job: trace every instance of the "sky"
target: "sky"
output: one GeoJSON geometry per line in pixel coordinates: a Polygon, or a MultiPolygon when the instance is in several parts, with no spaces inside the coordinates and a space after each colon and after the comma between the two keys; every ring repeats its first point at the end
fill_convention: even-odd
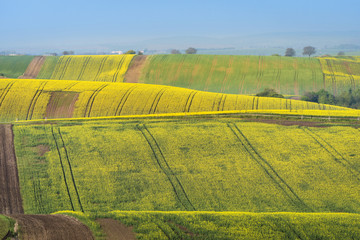
{"type": "Polygon", "coordinates": [[[191,36],[210,38],[223,38],[267,34],[271,33],[306,32],[345,32],[360,31],[360,1],[356,0],[303,0],[299,1],[287,0],[254,0],[250,1],[234,0],[224,0],[220,1],[208,0],[187,0],[177,1],[153,0],[149,1],[141,0],[116,1],[112,0],[65,0],[59,1],[41,0],[0,0],[0,49],[60,48],[71,47],[76,48],[96,46],[123,45],[155,39],[164,38],[179,38],[191,36]]]}

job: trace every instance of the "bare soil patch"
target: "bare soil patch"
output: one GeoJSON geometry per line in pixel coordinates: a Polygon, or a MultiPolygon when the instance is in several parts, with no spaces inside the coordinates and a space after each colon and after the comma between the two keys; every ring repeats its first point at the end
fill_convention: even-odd
{"type": "Polygon", "coordinates": [[[89,228],[76,219],[68,216],[62,215],[9,215],[16,220],[20,227],[19,238],[23,240],[36,240],[40,239],[63,240],[88,240],[95,239],[91,232],[89,228]]]}
{"type": "Polygon", "coordinates": [[[135,56],[131,62],[131,63],[126,73],[124,78],[124,82],[131,83],[138,83],[142,70],[146,61],[147,56],[141,55],[143,56],[135,56]]]}
{"type": "Polygon", "coordinates": [[[35,79],[39,73],[45,61],[46,56],[36,56],[30,63],[25,72],[22,76],[18,77],[20,78],[25,79],[35,79]]]}
{"type": "Polygon", "coordinates": [[[23,213],[22,201],[20,191],[17,165],[15,152],[14,147],[14,141],[13,137],[12,125],[5,125],[1,124],[0,127],[0,213],[5,214],[18,214],[23,213]]]}
{"type": "Polygon", "coordinates": [[[64,92],[61,91],[57,92],[51,92],[51,96],[47,106],[46,113],[46,118],[70,118],[72,117],[75,106],[75,104],[78,98],[79,94],[78,92],[64,92]]]}
{"type": "Polygon", "coordinates": [[[39,156],[43,156],[45,153],[50,151],[50,147],[46,145],[39,145],[36,147],[38,152],[39,156]]]}
{"type": "Polygon", "coordinates": [[[116,220],[107,218],[103,219],[97,219],[97,221],[101,226],[106,235],[106,239],[111,240],[131,240],[136,239],[135,233],[133,231],[133,227],[128,227],[120,222],[116,220]]]}

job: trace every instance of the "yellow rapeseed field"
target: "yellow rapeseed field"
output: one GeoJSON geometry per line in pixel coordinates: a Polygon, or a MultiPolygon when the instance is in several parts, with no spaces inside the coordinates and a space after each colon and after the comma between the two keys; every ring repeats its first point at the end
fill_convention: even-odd
{"type": "Polygon", "coordinates": [[[58,61],[52,74],[51,79],[58,79],[92,81],[117,82],[123,82],[125,74],[131,61],[134,55],[115,55],[83,56],[79,55],[73,56],[62,56],[58,61]]]}
{"type": "Polygon", "coordinates": [[[342,107],[278,98],[264,98],[252,96],[211,93],[174,87],[131,83],[107,83],[59,80],[36,80],[14,79],[1,79],[0,84],[0,115],[2,121],[6,121],[69,117],[96,117],[172,113],[204,112],[215,111],[249,110],[270,109],[298,111],[299,110],[349,110],[342,107]]]}

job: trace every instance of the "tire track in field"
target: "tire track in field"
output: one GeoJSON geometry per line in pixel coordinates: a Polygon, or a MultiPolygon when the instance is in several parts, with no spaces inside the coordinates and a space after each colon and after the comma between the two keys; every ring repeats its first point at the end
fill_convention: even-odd
{"type": "Polygon", "coordinates": [[[56,139],[56,136],[52,124],[51,126],[51,130],[52,134],[58,154],[60,162],[60,163],[62,170],[64,181],[66,188],[69,199],[71,205],[72,211],[75,211],[74,207],[69,188],[66,177],[64,166],[60,150],[58,143],[56,139]]]}
{"type": "Polygon", "coordinates": [[[102,71],[106,61],[108,58],[108,56],[105,56],[101,61],[98,71],[94,78],[94,81],[98,81],[98,78],[102,71]]]}
{"type": "Polygon", "coordinates": [[[227,125],[237,138],[241,144],[244,149],[248,152],[251,157],[263,170],[271,179],[276,186],[285,194],[294,205],[294,206],[299,207],[303,210],[308,211],[314,211],[310,207],[306,205],[303,201],[294,191],[284,180],[275,170],[257,151],[252,145],[246,137],[237,126],[235,123],[227,123],[227,125]]]}
{"type": "Polygon", "coordinates": [[[80,196],[78,192],[78,190],[75,179],[73,174],[72,167],[69,156],[64,140],[59,127],[58,129],[58,133],[60,137],[63,147],[65,154],[65,155],[68,165],[71,176],[71,177],[76,194],[78,202],[79,205],[82,212],[84,212],[84,210],[81,201],[80,196]]]}
{"type": "Polygon", "coordinates": [[[59,80],[61,80],[64,76],[66,73],[67,69],[69,65],[72,60],[72,57],[69,56],[66,60],[64,64],[63,70],[60,75],[59,80]]]}
{"type": "Polygon", "coordinates": [[[117,65],[116,71],[113,76],[112,82],[117,82],[117,79],[123,64],[125,60],[125,56],[124,58],[123,56],[119,62],[118,67],[117,65]]]}
{"type": "Polygon", "coordinates": [[[350,66],[349,63],[344,61],[343,64],[345,67],[349,76],[350,76],[350,79],[352,87],[355,89],[356,87],[355,79],[354,79],[352,71],[350,66]]]}
{"type": "Polygon", "coordinates": [[[360,171],[353,166],[350,161],[345,158],[341,153],[337,151],[335,147],[334,147],[323,138],[314,132],[310,129],[306,127],[304,127],[300,128],[316,142],[327,152],[332,156],[335,162],[341,165],[345,168],[352,174],[360,181],[360,171]]]}
{"type": "Polygon", "coordinates": [[[89,62],[91,57],[86,57],[80,72],[78,78],[77,76],[77,80],[80,80],[82,77],[89,62]]]}
{"type": "Polygon", "coordinates": [[[96,97],[99,93],[102,90],[107,86],[109,85],[107,84],[103,84],[92,93],[87,103],[84,114],[84,117],[90,117],[91,112],[93,105],[94,102],[96,97]]]}
{"type": "Polygon", "coordinates": [[[231,71],[232,71],[232,67],[234,60],[234,56],[230,56],[229,63],[228,67],[227,67],[225,75],[223,80],[222,83],[221,91],[219,92],[223,93],[226,87],[226,86],[228,79],[229,76],[231,71]]]}
{"type": "Polygon", "coordinates": [[[317,87],[316,86],[316,72],[315,67],[313,62],[315,61],[311,60],[310,63],[310,68],[312,73],[313,89],[311,90],[316,91],[317,87]]]}
{"type": "Polygon", "coordinates": [[[40,86],[39,86],[31,100],[30,103],[27,113],[26,118],[26,120],[31,120],[32,118],[35,107],[36,104],[41,94],[42,94],[46,84],[48,83],[46,80],[45,82],[41,82],[40,86]]]}
{"type": "Polygon", "coordinates": [[[263,76],[264,72],[263,66],[264,64],[264,60],[263,56],[259,56],[258,69],[256,79],[257,83],[256,92],[260,92],[259,91],[261,87],[261,80],[263,76]]]}
{"type": "Polygon", "coordinates": [[[192,91],[189,95],[186,102],[184,107],[183,112],[190,112],[190,108],[192,104],[193,100],[195,96],[198,92],[196,91],[192,91]]]}
{"type": "Polygon", "coordinates": [[[161,88],[160,90],[155,97],[155,98],[150,108],[149,113],[149,114],[153,114],[155,113],[160,100],[165,91],[168,90],[168,87],[163,87],[165,88],[161,88]]]}
{"type": "Polygon", "coordinates": [[[295,57],[293,65],[294,69],[294,91],[295,95],[299,95],[300,94],[299,91],[299,87],[298,76],[299,72],[297,59],[295,57]]]}
{"type": "Polygon", "coordinates": [[[250,57],[248,56],[245,64],[243,68],[241,69],[245,71],[242,74],[241,79],[239,85],[238,94],[243,94],[243,90],[246,77],[247,73],[248,74],[250,63],[250,57]]]}
{"type": "Polygon", "coordinates": [[[283,58],[279,57],[279,61],[276,75],[276,85],[278,86],[277,89],[278,92],[281,93],[281,77],[282,63],[282,59],[283,58]]]}
{"type": "Polygon", "coordinates": [[[172,186],[176,196],[179,201],[184,207],[187,211],[192,211],[196,210],[189,199],[181,183],[168,164],[158,143],[154,137],[150,132],[144,123],[140,125],[135,125],[142,134],[146,140],[151,149],[159,167],[167,177],[169,181],[172,186]]]}
{"type": "Polygon", "coordinates": [[[120,115],[125,104],[129,96],[136,87],[137,89],[137,86],[132,86],[134,87],[131,87],[125,92],[120,101],[115,111],[115,116],[119,116],[120,115]]]}
{"type": "Polygon", "coordinates": [[[56,79],[56,77],[58,74],[60,68],[60,64],[61,65],[64,58],[65,57],[60,57],[57,63],[56,64],[55,68],[50,78],[51,79],[56,79]]]}
{"type": "Polygon", "coordinates": [[[330,78],[331,76],[332,82],[333,93],[335,96],[337,92],[336,85],[336,80],[335,75],[333,70],[332,65],[330,61],[331,60],[326,59],[326,61],[328,68],[331,73],[330,78]]]}
{"type": "Polygon", "coordinates": [[[5,87],[1,95],[0,96],[0,107],[2,106],[3,102],[5,99],[12,86],[14,85],[15,81],[12,81],[8,83],[5,87]]]}
{"type": "Polygon", "coordinates": [[[74,82],[76,83],[73,83],[64,88],[64,90],[69,90],[73,87],[78,84],[78,82],[74,82]]]}
{"type": "Polygon", "coordinates": [[[207,91],[208,90],[212,75],[214,71],[217,64],[217,56],[215,55],[213,60],[211,68],[207,79],[206,79],[204,91],[207,91]]]}
{"type": "Polygon", "coordinates": [[[21,196],[17,165],[16,157],[14,147],[14,137],[12,129],[12,125],[9,124],[5,125],[1,124],[0,127],[0,214],[20,214],[24,213],[21,196]]]}

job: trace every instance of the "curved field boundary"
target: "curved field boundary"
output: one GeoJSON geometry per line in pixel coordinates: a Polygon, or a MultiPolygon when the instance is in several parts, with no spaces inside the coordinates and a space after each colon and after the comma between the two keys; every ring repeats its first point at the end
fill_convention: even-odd
{"type": "Polygon", "coordinates": [[[34,110],[36,103],[43,91],[47,82],[41,82],[39,87],[36,91],[32,99],[31,100],[26,117],[26,120],[31,120],[34,112],[34,110]]]}
{"type": "Polygon", "coordinates": [[[53,239],[60,240],[95,240],[94,236],[88,227],[76,219],[72,217],[63,215],[10,215],[17,221],[20,226],[19,238],[23,240],[53,239]]]}
{"type": "Polygon", "coordinates": [[[179,201],[184,207],[187,211],[192,211],[196,210],[195,208],[189,199],[182,185],[168,164],[162,152],[158,143],[154,137],[145,125],[146,124],[141,124],[143,125],[137,125],[138,130],[140,131],[148,143],[158,164],[160,168],[164,173],[166,175],[172,186],[176,196],[179,201]]]}
{"type": "Polygon", "coordinates": [[[251,144],[235,123],[227,123],[227,125],[231,130],[237,138],[243,147],[249,154],[266,173],[272,180],[277,187],[283,191],[284,195],[286,195],[295,206],[300,207],[300,209],[307,211],[312,211],[312,209],[303,202],[300,198],[275,170],[257,151],[251,144]]]}
{"type": "Polygon", "coordinates": [[[46,56],[37,56],[35,57],[34,57],[32,61],[31,61],[24,74],[18,78],[29,79],[33,79],[37,78],[38,75],[45,61],[46,56]]]}
{"type": "Polygon", "coordinates": [[[12,129],[12,125],[2,125],[1,123],[0,128],[0,213],[5,214],[20,214],[24,212],[21,198],[19,181],[17,165],[16,157],[14,149],[14,138],[12,129]]]}

